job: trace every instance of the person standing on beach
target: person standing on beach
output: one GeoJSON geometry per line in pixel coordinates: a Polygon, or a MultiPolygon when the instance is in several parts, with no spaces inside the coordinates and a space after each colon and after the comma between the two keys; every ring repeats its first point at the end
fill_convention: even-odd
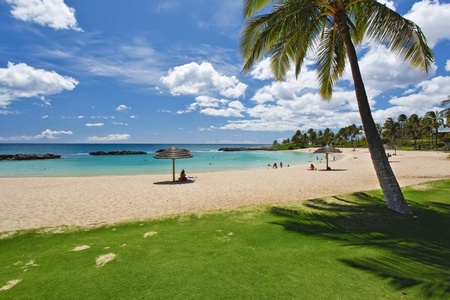
{"type": "Polygon", "coordinates": [[[281,161],[280,163],[280,168],[284,167],[283,166],[283,163],[281,161]]]}

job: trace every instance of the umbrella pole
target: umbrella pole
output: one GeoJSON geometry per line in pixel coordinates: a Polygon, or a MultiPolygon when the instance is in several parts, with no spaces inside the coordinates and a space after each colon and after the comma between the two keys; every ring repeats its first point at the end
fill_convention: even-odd
{"type": "Polygon", "coordinates": [[[172,163],[173,167],[173,180],[175,183],[175,159],[172,159],[173,165],[172,163]]]}
{"type": "Polygon", "coordinates": [[[328,153],[326,153],[326,168],[328,171],[328,153]]]}

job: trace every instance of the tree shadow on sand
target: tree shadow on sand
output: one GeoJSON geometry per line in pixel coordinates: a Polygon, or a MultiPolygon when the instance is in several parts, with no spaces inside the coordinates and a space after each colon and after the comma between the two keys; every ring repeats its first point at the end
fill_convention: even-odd
{"type": "Polygon", "coordinates": [[[339,197],[333,197],[310,200],[305,203],[306,208],[294,209],[279,207],[272,207],[271,212],[278,216],[283,216],[282,220],[276,223],[288,230],[325,239],[339,241],[343,246],[366,247],[372,247],[383,250],[379,257],[361,257],[350,259],[338,259],[344,264],[376,275],[389,281],[391,285],[400,290],[410,287],[416,287],[423,298],[445,298],[450,296],[450,204],[439,202],[429,202],[425,205],[409,201],[414,212],[414,216],[406,216],[398,214],[386,208],[384,200],[366,193],[356,193],[339,197]]]}

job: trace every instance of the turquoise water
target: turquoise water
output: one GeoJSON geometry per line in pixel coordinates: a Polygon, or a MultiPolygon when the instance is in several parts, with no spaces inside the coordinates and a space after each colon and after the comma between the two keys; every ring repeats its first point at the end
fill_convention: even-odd
{"type": "MultiPolygon", "coordinates": [[[[29,144],[0,144],[0,154],[28,154],[35,153],[42,154],[49,153],[62,155],[61,159],[56,159],[21,161],[0,161],[0,177],[33,177],[56,176],[89,176],[114,175],[163,174],[172,174],[172,159],[157,159],[153,158],[157,150],[169,148],[173,144],[29,144]],[[146,151],[147,155],[101,156],[91,156],[88,152],[99,151],[123,151],[121,150],[146,151]]],[[[275,163],[283,162],[284,166],[307,165],[309,161],[316,159],[314,154],[303,153],[295,151],[262,151],[222,152],[217,150],[223,147],[245,147],[266,146],[268,145],[247,145],[189,144],[181,144],[173,146],[190,150],[193,158],[176,160],[176,172],[179,173],[183,167],[189,176],[201,172],[210,172],[231,170],[270,168],[275,163]]]]}

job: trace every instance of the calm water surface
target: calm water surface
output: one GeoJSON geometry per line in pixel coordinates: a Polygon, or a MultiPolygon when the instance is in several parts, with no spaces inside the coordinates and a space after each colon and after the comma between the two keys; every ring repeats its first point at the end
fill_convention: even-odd
{"type": "Polygon", "coordinates": [[[274,162],[283,162],[284,166],[307,165],[309,161],[315,160],[317,155],[293,151],[258,151],[228,152],[216,151],[221,147],[244,147],[267,146],[267,145],[246,145],[190,144],[82,144],[0,144],[0,154],[42,154],[49,153],[62,155],[61,159],[56,159],[21,161],[0,161],[0,177],[33,177],[56,176],[89,176],[114,175],[163,174],[172,173],[172,159],[157,159],[153,158],[157,150],[169,148],[173,146],[190,150],[193,158],[176,160],[176,173],[180,172],[183,167],[190,176],[199,172],[211,172],[229,170],[258,169],[271,167],[274,162]],[[99,151],[123,151],[121,150],[144,151],[148,154],[142,155],[108,156],[91,156],[88,152],[99,151]]]}

